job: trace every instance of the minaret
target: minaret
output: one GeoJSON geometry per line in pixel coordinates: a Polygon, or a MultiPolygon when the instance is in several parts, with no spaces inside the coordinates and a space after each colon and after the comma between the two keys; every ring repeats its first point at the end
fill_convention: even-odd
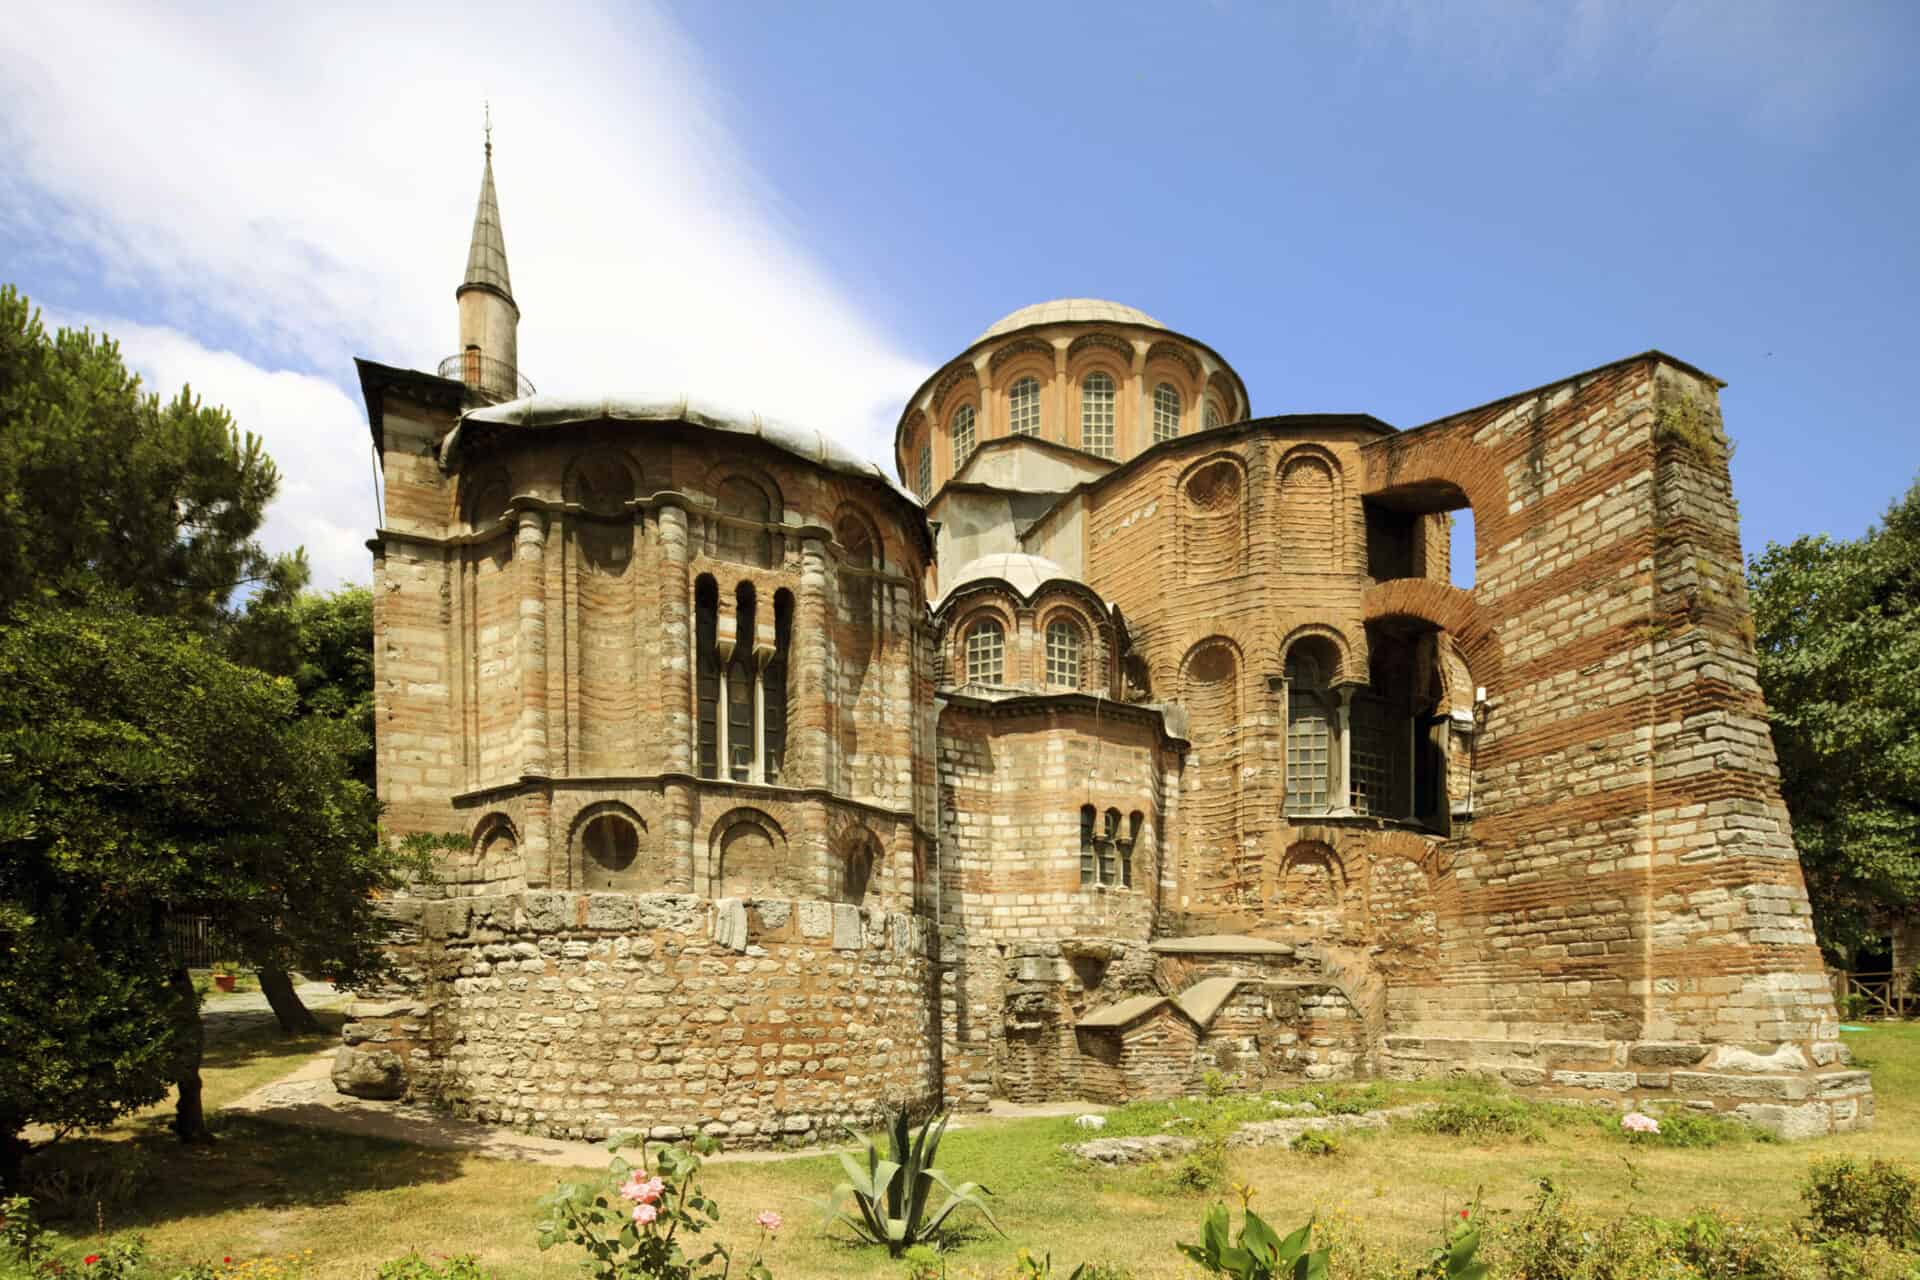
{"type": "Polygon", "coordinates": [[[520,311],[513,299],[491,164],[490,110],[486,123],[485,164],[464,281],[455,292],[459,307],[461,382],[495,400],[515,399],[520,395],[517,359],[517,325],[520,311]]]}

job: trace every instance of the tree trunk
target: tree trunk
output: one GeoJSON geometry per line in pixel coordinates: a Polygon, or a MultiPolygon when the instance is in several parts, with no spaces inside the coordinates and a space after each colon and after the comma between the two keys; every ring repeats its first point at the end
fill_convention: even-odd
{"type": "Polygon", "coordinates": [[[24,1194],[23,1177],[23,1161],[31,1146],[21,1135],[18,1130],[0,1131],[0,1195],[15,1195],[24,1194]]]}
{"type": "Polygon", "coordinates": [[[262,969],[256,971],[261,988],[273,1011],[283,1033],[287,1035],[311,1035],[323,1033],[323,1028],[297,995],[288,972],[283,969],[262,969]]]}
{"type": "Polygon", "coordinates": [[[199,1012],[199,998],[187,969],[180,965],[172,970],[169,984],[176,998],[175,1014],[178,1046],[175,1069],[175,1081],[178,1092],[174,1130],[182,1142],[192,1144],[212,1143],[213,1135],[207,1127],[203,1108],[200,1070],[204,1046],[204,1031],[199,1012]]]}

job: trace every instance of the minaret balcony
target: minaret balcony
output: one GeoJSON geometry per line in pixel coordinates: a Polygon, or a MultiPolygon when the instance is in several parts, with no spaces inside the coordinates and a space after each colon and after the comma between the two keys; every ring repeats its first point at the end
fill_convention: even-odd
{"type": "Polygon", "coordinates": [[[518,372],[512,364],[483,354],[475,348],[446,358],[438,365],[438,376],[463,383],[473,392],[493,403],[529,397],[536,393],[533,384],[518,372]]]}

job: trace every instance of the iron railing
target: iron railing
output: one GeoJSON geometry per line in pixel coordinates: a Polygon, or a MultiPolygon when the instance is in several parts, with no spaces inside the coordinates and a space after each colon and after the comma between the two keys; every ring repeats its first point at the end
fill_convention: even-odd
{"type": "Polygon", "coordinates": [[[528,397],[536,393],[533,384],[519,373],[514,366],[475,350],[469,350],[448,357],[439,363],[438,376],[461,382],[476,391],[500,401],[528,397]]]}

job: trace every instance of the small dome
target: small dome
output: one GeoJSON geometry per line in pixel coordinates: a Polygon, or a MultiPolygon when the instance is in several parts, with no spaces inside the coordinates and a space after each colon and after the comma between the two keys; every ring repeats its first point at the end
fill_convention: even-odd
{"type": "Polygon", "coordinates": [[[1030,598],[1041,585],[1055,579],[1078,581],[1071,573],[1057,563],[1043,557],[1022,553],[996,553],[970,561],[958,570],[944,595],[948,596],[967,583],[983,579],[1003,579],[1023,597],[1030,598]]]}
{"type": "Polygon", "coordinates": [[[1053,300],[1024,307],[1005,316],[991,326],[975,340],[976,344],[1029,326],[1048,323],[1094,322],[1123,323],[1165,329],[1164,325],[1137,309],[1107,300],[1087,298],[1053,300]]]}

